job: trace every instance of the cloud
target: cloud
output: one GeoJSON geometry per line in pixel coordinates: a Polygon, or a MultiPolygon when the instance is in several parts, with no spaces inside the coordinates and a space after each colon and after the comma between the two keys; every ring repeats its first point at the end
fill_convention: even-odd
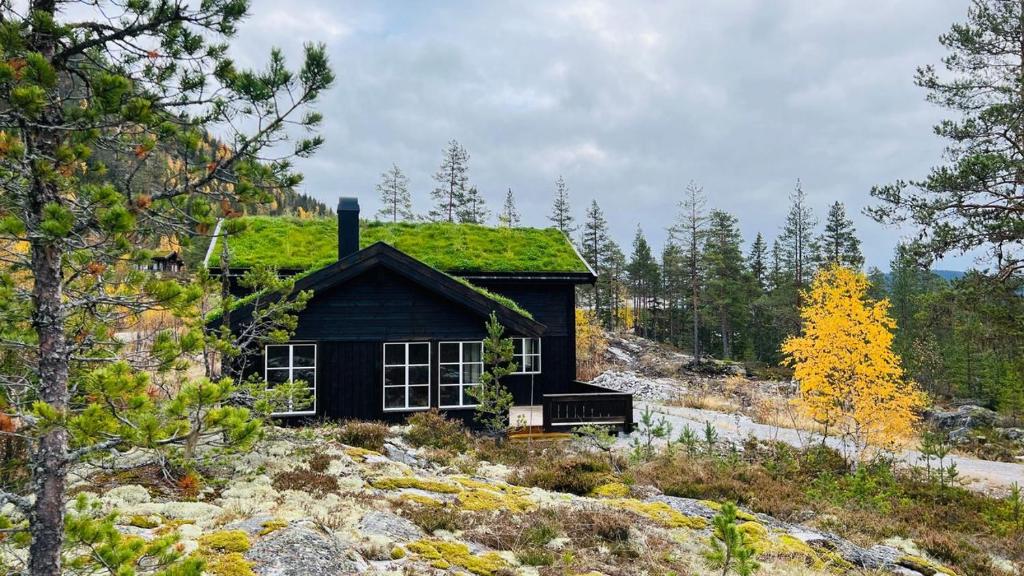
{"type": "Polygon", "coordinates": [[[426,211],[442,147],[456,137],[471,152],[470,177],[496,208],[509,186],[515,191],[526,225],[546,225],[554,179],[565,176],[579,217],[592,198],[604,207],[616,239],[626,248],[638,223],[660,246],[687,181],[702,182],[713,206],[735,213],[748,242],[758,230],[773,238],[782,224],[789,192],[799,176],[821,218],[831,201],[842,200],[854,214],[870,265],[886,266],[901,231],[881,227],[858,213],[868,203],[871,185],[921,176],[940,159],[941,145],[930,128],[942,116],[912,83],[915,66],[937,62],[943,53],[935,38],[964,15],[967,2],[840,0],[831,2],[738,0],[727,2],[475,2],[389,3],[307,0],[288,3],[254,0],[254,17],[243,26],[236,51],[263,56],[271,45],[280,45],[294,61],[304,41],[325,41],[339,80],[321,101],[327,144],[320,156],[297,164],[306,174],[305,191],[333,205],[339,195],[360,195],[369,213],[376,210],[372,187],[393,161],[409,174],[418,209],[426,211]]]}

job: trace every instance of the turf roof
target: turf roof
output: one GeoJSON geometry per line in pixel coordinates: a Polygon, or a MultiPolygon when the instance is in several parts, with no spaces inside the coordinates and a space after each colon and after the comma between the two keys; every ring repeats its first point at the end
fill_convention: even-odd
{"type": "MultiPolygon", "coordinates": [[[[363,221],[360,226],[360,247],[364,248],[378,241],[384,242],[432,267],[447,272],[589,272],[588,268],[564,235],[556,229],[514,228],[497,228],[467,224],[435,223],[384,223],[363,221]]],[[[247,229],[229,241],[232,266],[243,268],[259,265],[270,265],[284,269],[306,270],[328,264],[337,260],[337,218],[301,219],[290,217],[250,216],[244,218],[247,229]]],[[[218,254],[216,246],[211,254],[218,254]]]]}

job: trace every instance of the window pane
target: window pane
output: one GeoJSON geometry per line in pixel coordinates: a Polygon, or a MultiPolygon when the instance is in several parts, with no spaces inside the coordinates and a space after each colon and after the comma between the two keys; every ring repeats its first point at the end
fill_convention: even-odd
{"type": "Polygon", "coordinates": [[[514,344],[514,354],[519,355],[523,354],[524,346],[525,339],[517,338],[513,340],[514,344]]]}
{"type": "Polygon", "coordinates": [[[266,350],[267,358],[267,367],[289,367],[289,346],[267,346],[266,350]]]}
{"type": "Polygon", "coordinates": [[[524,339],[524,350],[526,354],[535,354],[539,353],[539,346],[540,342],[539,339],[533,338],[524,339]]]}
{"type": "Polygon", "coordinates": [[[309,394],[291,399],[289,410],[297,412],[300,411],[311,411],[314,409],[315,395],[311,390],[309,394]]]}
{"type": "Polygon", "coordinates": [[[463,362],[480,362],[482,359],[482,343],[477,342],[463,343],[463,362]]]}
{"type": "Polygon", "coordinates": [[[397,385],[405,385],[405,367],[387,367],[384,371],[385,378],[384,383],[386,386],[397,385]]]}
{"type": "Polygon", "coordinates": [[[315,366],[315,345],[295,345],[293,348],[293,355],[292,366],[312,367],[315,366]]]}
{"type": "Polygon", "coordinates": [[[401,365],[405,363],[405,344],[384,344],[385,358],[385,365],[401,365]]]}
{"type": "Polygon", "coordinates": [[[465,384],[474,383],[478,383],[480,380],[480,375],[482,371],[482,364],[467,364],[463,365],[463,378],[462,382],[465,384]]]}
{"type": "Polygon", "coordinates": [[[414,343],[409,345],[409,364],[422,364],[424,365],[429,364],[429,343],[414,343]]]}
{"type": "Polygon", "coordinates": [[[476,389],[478,385],[472,385],[470,386],[465,386],[463,389],[463,405],[473,405],[477,404],[477,400],[472,396],[472,391],[476,389]]]}
{"type": "Polygon", "coordinates": [[[439,404],[443,406],[451,406],[459,404],[459,386],[441,386],[439,389],[440,396],[439,400],[439,404]]]}
{"type": "Polygon", "coordinates": [[[429,403],[428,400],[429,390],[429,386],[413,386],[409,388],[409,407],[427,407],[429,403]]]}
{"type": "Polygon", "coordinates": [[[459,343],[441,343],[439,346],[440,363],[459,362],[459,343]]]}
{"type": "Polygon", "coordinates": [[[430,369],[429,366],[411,366],[409,369],[409,385],[416,385],[421,384],[425,385],[430,383],[429,374],[430,369]]]}
{"type": "Polygon", "coordinates": [[[271,370],[273,369],[267,371],[266,378],[268,385],[273,385],[288,382],[289,380],[289,370],[285,369],[271,370]]]}
{"type": "Polygon", "coordinates": [[[533,356],[524,356],[522,357],[517,357],[515,361],[517,365],[517,372],[530,372],[534,371],[533,356]]]}
{"type": "Polygon", "coordinates": [[[312,388],[315,384],[315,369],[295,369],[293,372],[293,381],[298,381],[300,380],[306,383],[307,387],[312,388]]]}
{"type": "Polygon", "coordinates": [[[405,408],[405,388],[401,387],[393,388],[387,387],[384,389],[385,397],[385,408],[405,408]]]}
{"type": "Polygon", "coordinates": [[[459,365],[442,365],[440,368],[440,373],[439,380],[440,384],[459,384],[459,365]]]}

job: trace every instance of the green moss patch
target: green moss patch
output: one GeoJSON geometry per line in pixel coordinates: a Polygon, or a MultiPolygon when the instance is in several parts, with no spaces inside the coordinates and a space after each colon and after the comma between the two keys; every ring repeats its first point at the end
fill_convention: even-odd
{"type": "MultiPolygon", "coordinates": [[[[555,229],[489,227],[469,224],[435,223],[397,223],[361,222],[360,245],[362,249],[378,242],[386,243],[434,268],[449,272],[588,272],[587,268],[564,235],[555,229]]],[[[337,260],[337,220],[333,218],[302,219],[290,217],[251,216],[243,219],[247,229],[228,240],[232,266],[243,268],[264,265],[287,269],[302,270],[323,266],[337,260]]],[[[220,249],[216,245],[212,253],[217,255],[220,249]]]]}
{"type": "Polygon", "coordinates": [[[445,570],[454,566],[462,568],[480,576],[489,576],[506,567],[506,563],[497,553],[489,552],[478,555],[472,554],[467,545],[457,542],[453,542],[431,539],[426,539],[413,542],[407,545],[408,550],[431,562],[432,567],[445,570]]]}

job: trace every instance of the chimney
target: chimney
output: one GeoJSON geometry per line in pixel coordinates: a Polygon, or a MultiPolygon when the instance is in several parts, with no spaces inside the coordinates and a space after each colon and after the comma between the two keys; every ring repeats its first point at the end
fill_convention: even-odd
{"type": "Polygon", "coordinates": [[[337,213],[338,217],[338,256],[339,260],[353,254],[359,250],[359,214],[360,210],[357,198],[343,197],[339,200],[337,213]]]}

